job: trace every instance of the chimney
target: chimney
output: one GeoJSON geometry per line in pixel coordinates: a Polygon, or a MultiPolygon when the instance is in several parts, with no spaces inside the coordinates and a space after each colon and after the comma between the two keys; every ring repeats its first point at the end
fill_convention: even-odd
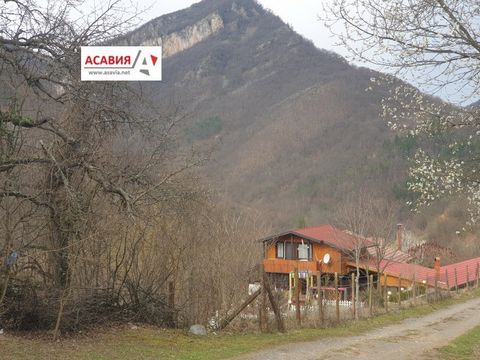
{"type": "Polygon", "coordinates": [[[403,224],[397,224],[396,238],[397,244],[397,249],[398,251],[402,251],[403,243],[403,224]]]}
{"type": "Polygon", "coordinates": [[[440,273],[440,257],[435,257],[434,262],[434,266],[435,274],[438,280],[440,273]]]}

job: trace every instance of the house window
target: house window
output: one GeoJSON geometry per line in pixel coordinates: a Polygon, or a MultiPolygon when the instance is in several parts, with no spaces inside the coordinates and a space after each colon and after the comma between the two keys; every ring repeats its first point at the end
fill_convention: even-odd
{"type": "Polygon", "coordinates": [[[302,243],[298,243],[287,241],[283,242],[276,242],[276,258],[291,260],[306,260],[310,261],[312,258],[312,248],[311,244],[307,243],[308,244],[302,243]]]}
{"type": "Polygon", "coordinates": [[[311,245],[309,244],[303,244],[303,243],[298,245],[298,259],[301,260],[310,260],[311,258],[311,245]]]}
{"type": "Polygon", "coordinates": [[[285,242],[285,259],[290,260],[294,260],[297,258],[296,249],[296,244],[289,242],[285,242]]]}
{"type": "Polygon", "coordinates": [[[284,243],[282,242],[277,242],[276,247],[276,257],[279,258],[284,258],[284,243]]]}

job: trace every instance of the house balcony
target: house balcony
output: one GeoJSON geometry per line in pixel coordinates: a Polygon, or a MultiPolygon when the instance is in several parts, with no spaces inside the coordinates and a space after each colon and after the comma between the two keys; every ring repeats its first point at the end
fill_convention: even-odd
{"type": "Polygon", "coordinates": [[[315,261],[293,260],[278,259],[272,258],[274,259],[264,259],[263,263],[265,272],[270,273],[288,273],[293,272],[296,267],[299,272],[303,272],[307,271],[312,272],[317,272],[317,265],[315,261]]]}

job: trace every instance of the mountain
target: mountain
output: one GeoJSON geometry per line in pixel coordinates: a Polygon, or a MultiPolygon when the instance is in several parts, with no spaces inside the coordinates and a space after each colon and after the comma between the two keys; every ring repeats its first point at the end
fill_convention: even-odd
{"type": "Polygon", "coordinates": [[[376,72],[351,65],[334,53],[316,48],[312,43],[295,32],[279,18],[252,0],[205,0],[186,9],[154,19],[118,40],[119,45],[163,45],[163,82],[142,84],[143,89],[153,94],[158,102],[177,102],[191,117],[182,126],[180,133],[187,145],[215,145],[212,160],[202,171],[207,180],[237,206],[257,209],[278,228],[292,227],[305,220],[310,224],[326,222],[348,192],[366,184],[396,197],[400,204],[405,201],[406,159],[414,149],[414,145],[396,139],[379,115],[381,99],[388,89],[378,88],[367,91],[376,72]]]}

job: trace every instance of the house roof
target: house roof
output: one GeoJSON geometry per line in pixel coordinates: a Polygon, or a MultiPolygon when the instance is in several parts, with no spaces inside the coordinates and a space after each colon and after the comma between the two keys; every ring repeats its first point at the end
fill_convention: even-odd
{"type": "Polygon", "coordinates": [[[467,280],[471,282],[477,279],[477,270],[478,272],[477,267],[480,267],[480,257],[471,259],[448,265],[444,266],[440,268],[440,279],[446,283],[448,279],[449,288],[453,288],[455,285],[455,273],[456,271],[457,281],[458,286],[467,284],[467,280]]]}
{"type": "MultiPolygon", "coordinates": [[[[329,224],[326,224],[317,226],[291,230],[264,238],[260,240],[264,242],[276,240],[282,236],[291,235],[306,239],[315,242],[328,245],[343,251],[352,251],[359,240],[363,242],[364,246],[368,248],[369,245],[373,245],[373,241],[353,234],[349,232],[340,230],[329,224]]],[[[385,257],[380,263],[380,267],[384,273],[393,276],[402,276],[402,278],[412,280],[414,275],[416,282],[424,282],[432,286],[435,284],[435,270],[427,267],[406,262],[412,258],[406,254],[392,247],[386,251],[385,257]]],[[[441,267],[438,282],[439,287],[447,288],[447,284],[452,289],[455,285],[455,271],[457,279],[457,286],[464,286],[467,282],[467,273],[468,275],[468,281],[472,282],[477,279],[477,266],[480,273],[480,257],[475,258],[452,264],[441,267]]],[[[372,270],[376,267],[372,260],[367,266],[372,270]]],[[[367,264],[363,263],[361,267],[366,268],[367,264]]]]}
{"type": "MultiPolygon", "coordinates": [[[[424,282],[434,287],[435,282],[435,270],[421,265],[402,262],[388,259],[380,260],[379,266],[381,273],[396,277],[400,277],[403,279],[413,280],[414,275],[417,283],[424,282]]],[[[377,264],[373,261],[367,263],[363,262],[359,264],[361,269],[365,269],[368,267],[370,271],[376,271],[377,264]]],[[[351,266],[355,266],[354,262],[351,261],[347,263],[351,266]]],[[[442,286],[441,280],[439,278],[439,286],[442,286]]]]}
{"type": "MultiPolygon", "coordinates": [[[[445,288],[451,288],[455,287],[455,273],[456,271],[457,283],[458,286],[463,286],[467,284],[467,282],[472,282],[477,279],[477,266],[480,272],[480,257],[478,257],[456,263],[440,267],[440,271],[438,279],[438,286],[445,288]]],[[[434,285],[435,281],[435,270],[418,265],[410,264],[402,264],[398,265],[393,263],[386,266],[386,273],[395,273],[403,275],[407,274],[411,277],[415,271],[417,281],[425,281],[429,284],[434,285]]]]}
{"type": "MultiPolygon", "coordinates": [[[[479,272],[480,270],[480,257],[475,258],[452,264],[447,265],[440,268],[440,273],[438,279],[438,286],[444,288],[455,288],[455,273],[456,271],[457,283],[458,286],[463,286],[468,282],[474,282],[477,278],[477,266],[479,266],[479,272]]],[[[415,264],[411,264],[397,261],[387,260],[382,260],[380,264],[380,268],[382,272],[392,276],[401,277],[405,279],[412,280],[415,274],[415,281],[418,283],[424,282],[431,286],[435,286],[435,278],[436,274],[434,269],[415,264]]],[[[374,265],[373,262],[368,265],[371,271],[374,269],[374,265]]],[[[361,264],[361,268],[365,268],[367,264],[361,264]]],[[[354,263],[350,262],[350,266],[354,266],[354,263]]]]}
{"type": "Polygon", "coordinates": [[[262,242],[274,240],[286,235],[294,235],[318,243],[324,243],[335,248],[345,251],[352,251],[360,239],[366,246],[370,241],[364,238],[340,230],[329,224],[325,224],[318,226],[310,227],[292,230],[288,231],[261,239],[262,242]]]}
{"type": "MultiPolygon", "coordinates": [[[[382,250],[381,254],[382,254],[384,259],[387,259],[393,261],[404,263],[410,263],[414,258],[407,253],[403,251],[399,250],[396,244],[389,244],[384,245],[386,246],[380,250],[382,250]]],[[[368,247],[368,251],[371,257],[376,257],[377,255],[376,249],[373,247],[368,247]]]]}
{"type": "Polygon", "coordinates": [[[387,274],[399,276],[406,279],[413,280],[415,274],[415,282],[425,282],[433,286],[435,282],[435,270],[421,265],[387,260],[382,260],[380,266],[383,270],[387,274]]]}

